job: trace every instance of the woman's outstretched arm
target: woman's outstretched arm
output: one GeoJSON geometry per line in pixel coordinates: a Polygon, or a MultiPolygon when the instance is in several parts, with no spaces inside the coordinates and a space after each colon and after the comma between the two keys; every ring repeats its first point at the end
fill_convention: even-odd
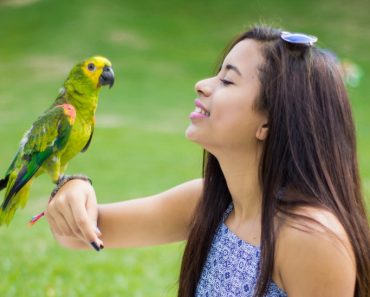
{"type": "Polygon", "coordinates": [[[187,238],[189,224],[198,201],[201,196],[203,184],[202,179],[197,179],[182,184],[156,195],[116,203],[97,205],[95,191],[88,182],[77,180],[70,181],[63,186],[48,206],[46,214],[51,229],[55,237],[61,245],[70,248],[89,248],[91,242],[95,242],[97,246],[112,247],[138,247],[161,244],[183,240],[187,238]],[[96,225],[100,231],[96,230],[96,225]]]}

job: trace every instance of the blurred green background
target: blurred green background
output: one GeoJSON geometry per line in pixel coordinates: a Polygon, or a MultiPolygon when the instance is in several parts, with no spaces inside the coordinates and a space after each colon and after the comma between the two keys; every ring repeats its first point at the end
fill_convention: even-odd
{"type": "MultiPolygon", "coordinates": [[[[358,87],[349,87],[357,127],[359,162],[365,194],[370,197],[370,69],[369,2],[365,0],[288,1],[260,0],[151,1],[147,0],[97,1],[8,0],[0,2],[0,133],[1,137],[0,172],[5,173],[22,136],[39,114],[51,104],[70,69],[75,63],[87,57],[98,54],[106,56],[113,62],[116,75],[115,88],[102,90],[97,115],[97,126],[91,146],[87,153],[80,155],[70,163],[69,173],[83,172],[92,178],[100,202],[110,202],[134,198],[159,192],[177,184],[201,175],[202,149],[184,138],[184,132],[188,124],[188,115],[194,107],[194,82],[212,74],[226,45],[239,32],[254,23],[265,23],[292,31],[301,31],[319,36],[319,46],[335,51],[341,59],[348,59],[359,66],[363,75],[358,87]]],[[[179,269],[184,243],[149,248],[95,251],[72,251],[64,249],[55,242],[44,219],[30,229],[26,223],[32,215],[44,209],[52,186],[48,176],[42,176],[33,185],[30,202],[24,210],[18,212],[10,226],[0,228],[0,296],[49,296],[176,296],[179,269]]]]}

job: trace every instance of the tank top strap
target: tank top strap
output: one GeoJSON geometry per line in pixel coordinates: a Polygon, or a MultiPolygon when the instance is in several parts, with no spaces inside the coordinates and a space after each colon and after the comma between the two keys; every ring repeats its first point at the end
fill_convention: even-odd
{"type": "Polygon", "coordinates": [[[226,210],[223,215],[222,222],[224,222],[227,218],[233,209],[233,203],[231,202],[228,206],[226,210]]]}

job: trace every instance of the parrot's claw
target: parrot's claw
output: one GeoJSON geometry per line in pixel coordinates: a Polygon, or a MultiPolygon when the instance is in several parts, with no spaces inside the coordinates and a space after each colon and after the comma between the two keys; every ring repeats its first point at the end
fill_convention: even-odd
{"type": "Polygon", "coordinates": [[[53,190],[50,197],[49,202],[51,201],[63,185],[67,183],[69,181],[74,179],[78,179],[82,180],[87,181],[92,185],[92,180],[88,177],[84,175],[80,174],[75,174],[77,175],[61,175],[58,180],[56,187],[53,190]]]}

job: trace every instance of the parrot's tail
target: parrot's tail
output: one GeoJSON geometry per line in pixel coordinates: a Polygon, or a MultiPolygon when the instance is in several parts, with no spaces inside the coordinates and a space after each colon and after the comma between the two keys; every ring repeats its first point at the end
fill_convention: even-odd
{"type": "Polygon", "coordinates": [[[8,174],[4,179],[0,179],[0,191],[4,189],[4,187],[5,189],[8,183],[9,177],[9,176],[8,174]]]}
{"type": "Polygon", "coordinates": [[[8,225],[14,216],[15,212],[19,207],[22,208],[25,206],[29,196],[31,185],[33,181],[33,179],[31,179],[15,194],[9,203],[5,208],[1,207],[0,208],[0,226],[4,224],[8,225]]]}

